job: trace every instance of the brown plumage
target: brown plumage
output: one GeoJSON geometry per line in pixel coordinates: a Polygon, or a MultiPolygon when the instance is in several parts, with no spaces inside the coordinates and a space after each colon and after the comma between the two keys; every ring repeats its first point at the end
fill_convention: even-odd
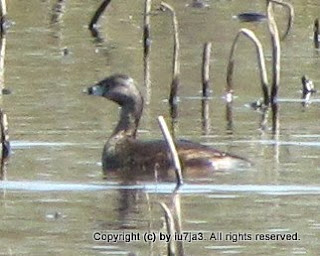
{"type": "MultiPolygon", "coordinates": [[[[121,110],[120,119],[115,129],[103,148],[102,160],[103,170],[105,174],[114,171],[125,170],[133,176],[140,174],[153,174],[156,172],[161,177],[165,177],[169,175],[172,168],[170,154],[165,141],[160,140],[144,142],[136,139],[136,134],[143,108],[143,98],[136,86],[133,79],[125,75],[116,74],[109,77],[88,88],[87,91],[90,95],[102,96],[117,103],[121,106],[121,110]]],[[[235,168],[237,166],[250,164],[247,160],[241,157],[225,153],[207,146],[184,140],[177,140],[176,145],[180,160],[185,173],[195,175],[209,171],[235,168]]]]}

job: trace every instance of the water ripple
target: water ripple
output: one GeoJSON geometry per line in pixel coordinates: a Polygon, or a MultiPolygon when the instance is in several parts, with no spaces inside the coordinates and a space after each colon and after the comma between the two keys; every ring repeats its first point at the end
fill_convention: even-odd
{"type": "MultiPolygon", "coordinates": [[[[162,194],[169,194],[173,192],[175,188],[175,184],[171,183],[147,183],[132,185],[121,185],[117,183],[97,184],[66,183],[59,183],[39,181],[2,181],[0,184],[0,190],[23,191],[37,192],[38,191],[99,191],[122,190],[141,190],[149,193],[162,194]]],[[[185,184],[179,189],[179,193],[184,194],[197,194],[220,193],[252,194],[275,195],[320,195],[320,186],[302,185],[253,185],[249,184],[245,185],[231,185],[225,184],[221,185],[211,184],[205,184],[201,185],[197,184],[185,184]]]]}

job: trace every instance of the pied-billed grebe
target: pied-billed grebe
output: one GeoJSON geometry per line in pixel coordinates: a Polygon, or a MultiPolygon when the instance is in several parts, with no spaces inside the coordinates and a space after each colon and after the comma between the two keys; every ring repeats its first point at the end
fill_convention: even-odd
{"type": "MultiPolygon", "coordinates": [[[[143,98],[140,92],[137,88],[133,79],[125,75],[117,74],[109,77],[88,88],[86,92],[90,95],[102,96],[117,103],[121,106],[120,120],[104,147],[102,157],[103,170],[105,174],[109,171],[114,171],[124,169],[130,170],[133,173],[138,172],[148,174],[160,169],[162,173],[167,173],[171,166],[170,154],[165,141],[160,140],[145,142],[136,139],[137,128],[142,114],[143,106],[143,98]]],[[[245,164],[246,166],[250,163],[243,158],[229,154],[221,152],[215,149],[199,144],[184,140],[177,140],[176,145],[180,160],[184,169],[191,173],[195,171],[228,169],[245,164]]]]}

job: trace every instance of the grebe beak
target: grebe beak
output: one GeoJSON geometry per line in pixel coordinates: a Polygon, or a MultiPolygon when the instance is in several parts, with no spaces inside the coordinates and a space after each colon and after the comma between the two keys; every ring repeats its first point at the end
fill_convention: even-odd
{"type": "Polygon", "coordinates": [[[99,96],[103,96],[103,91],[101,87],[102,86],[96,85],[89,87],[83,90],[83,92],[89,95],[99,96]]]}

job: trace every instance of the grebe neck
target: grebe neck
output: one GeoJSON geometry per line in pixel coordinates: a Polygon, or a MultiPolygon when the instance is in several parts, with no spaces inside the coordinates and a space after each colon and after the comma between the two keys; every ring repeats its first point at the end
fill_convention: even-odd
{"type": "Polygon", "coordinates": [[[125,138],[131,138],[135,139],[141,115],[142,115],[143,101],[141,102],[134,101],[133,104],[128,103],[122,106],[121,109],[120,115],[120,119],[117,125],[112,134],[110,139],[112,138],[118,140],[125,138]]]}

